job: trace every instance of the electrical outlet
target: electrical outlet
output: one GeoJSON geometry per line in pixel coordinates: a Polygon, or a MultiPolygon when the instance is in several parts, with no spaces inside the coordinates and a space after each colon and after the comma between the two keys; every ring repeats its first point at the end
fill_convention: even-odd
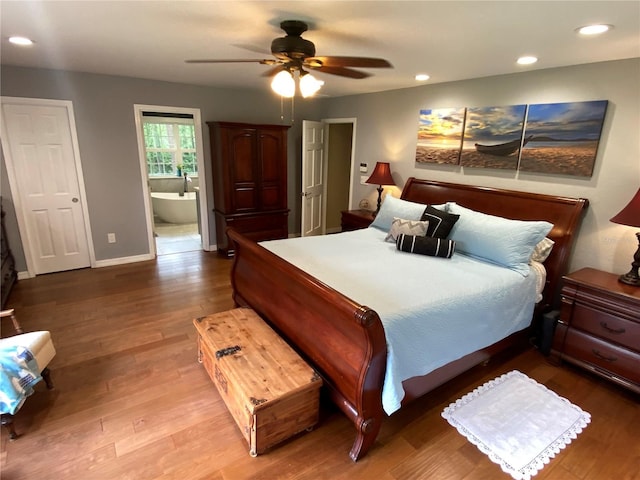
{"type": "Polygon", "coordinates": [[[108,243],[116,243],[116,237],[115,233],[108,233],[107,235],[108,243]]]}

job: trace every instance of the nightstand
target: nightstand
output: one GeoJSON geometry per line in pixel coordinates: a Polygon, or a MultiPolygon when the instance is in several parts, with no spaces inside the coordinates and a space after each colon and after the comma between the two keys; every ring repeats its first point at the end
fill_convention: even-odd
{"type": "Polygon", "coordinates": [[[367,210],[359,209],[357,210],[341,211],[341,227],[343,232],[366,228],[372,223],[375,217],[373,211],[367,210]]]}
{"type": "Polygon", "coordinates": [[[640,394],[640,288],[620,283],[617,275],[590,268],[584,268],[563,278],[562,298],[560,316],[556,329],[551,353],[553,357],[572,363],[640,394]]]}

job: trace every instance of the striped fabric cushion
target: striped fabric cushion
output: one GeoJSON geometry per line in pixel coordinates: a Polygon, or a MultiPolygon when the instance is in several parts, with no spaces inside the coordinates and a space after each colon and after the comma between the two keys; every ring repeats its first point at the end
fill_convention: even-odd
{"type": "Polygon", "coordinates": [[[455,241],[451,240],[431,237],[407,235],[400,233],[396,241],[396,245],[397,249],[405,252],[414,253],[431,256],[435,256],[445,258],[451,258],[455,250],[455,241]]]}
{"type": "Polygon", "coordinates": [[[402,219],[394,216],[389,232],[384,241],[395,242],[399,234],[403,233],[404,234],[419,236],[425,236],[428,228],[429,223],[428,221],[412,220],[402,219]]]}

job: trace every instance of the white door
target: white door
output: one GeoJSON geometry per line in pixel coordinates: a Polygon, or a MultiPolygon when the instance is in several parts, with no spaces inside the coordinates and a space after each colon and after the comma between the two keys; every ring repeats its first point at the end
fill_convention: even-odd
{"type": "Polygon", "coordinates": [[[324,194],[325,184],[324,145],[324,123],[304,120],[302,139],[303,148],[302,161],[302,181],[301,236],[320,235],[324,233],[324,194]]]}
{"type": "Polygon", "coordinates": [[[83,202],[78,176],[77,145],[72,134],[72,112],[70,102],[47,102],[39,104],[18,99],[2,100],[2,114],[7,143],[5,150],[12,191],[28,266],[29,273],[42,274],[91,266],[90,255],[83,202]]]}

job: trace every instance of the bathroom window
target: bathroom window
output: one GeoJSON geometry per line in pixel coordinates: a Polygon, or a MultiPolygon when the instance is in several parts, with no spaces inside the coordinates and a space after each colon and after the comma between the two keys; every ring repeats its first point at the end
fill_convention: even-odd
{"type": "Polygon", "coordinates": [[[143,130],[145,141],[145,150],[147,162],[148,175],[152,177],[181,176],[184,172],[192,176],[197,176],[197,166],[194,122],[192,116],[161,114],[152,114],[145,112],[143,116],[143,130]]]}

